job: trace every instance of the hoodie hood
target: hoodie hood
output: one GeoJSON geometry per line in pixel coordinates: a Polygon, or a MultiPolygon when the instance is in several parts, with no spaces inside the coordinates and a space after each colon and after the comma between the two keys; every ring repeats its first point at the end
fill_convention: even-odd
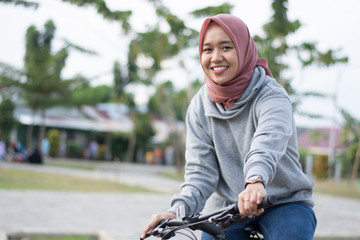
{"type": "MultiPolygon", "coordinates": [[[[242,113],[245,108],[250,104],[252,100],[263,86],[265,82],[266,76],[265,71],[262,67],[258,66],[255,68],[249,84],[244,92],[241,97],[241,98],[234,102],[231,108],[227,109],[220,103],[216,103],[212,102],[208,96],[204,98],[205,115],[209,117],[213,117],[224,120],[233,118],[242,113]]],[[[205,94],[207,94],[207,88],[205,88],[205,94]]]]}

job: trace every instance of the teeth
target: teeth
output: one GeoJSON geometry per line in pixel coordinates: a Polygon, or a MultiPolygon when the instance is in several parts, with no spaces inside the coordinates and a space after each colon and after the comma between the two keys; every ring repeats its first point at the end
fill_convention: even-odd
{"type": "Polygon", "coordinates": [[[226,67],[214,67],[213,69],[216,71],[221,71],[226,69],[226,67]]]}

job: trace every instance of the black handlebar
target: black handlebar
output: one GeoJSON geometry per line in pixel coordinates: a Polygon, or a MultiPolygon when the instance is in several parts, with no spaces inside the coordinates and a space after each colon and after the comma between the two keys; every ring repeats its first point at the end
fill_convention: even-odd
{"type": "MultiPolygon", "coordinates": [[[[168,219],[164,220],[155,228],[153,232],[146,234],[146,238],[152,235],[154,236],[159,235],[164,239],[172,237],[174,232],[179,229],[189,228],[193,230],[200,230],[206,232],[211,235],[219,239],[224,239],[224,232],[226,228],[236,222],[242,222],[248,219],[247,217],[240,214],[238,207],[238,202],[235,203],[207,214],[196,214],[189,217],[185,217],[184,219],[168,219]]],[[[267,195],[269,196],[264,197],[258,208],[267,208],[276,205],[277,201],[276,197],[272,195],[267,195]]]]}

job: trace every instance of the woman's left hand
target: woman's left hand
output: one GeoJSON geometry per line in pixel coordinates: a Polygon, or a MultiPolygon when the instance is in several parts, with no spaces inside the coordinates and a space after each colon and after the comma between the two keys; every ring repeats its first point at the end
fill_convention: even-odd
{"type": "Polygon", "coordinates": [[[260,215],[264,210],[263,208],[259,209],[258,210],[258,205],[262,202],[263,196],[264,198],[267,194],[266,189],[265,189],[263,184],[261,183],[257,183],[253,184],[248,184],[245,190],[241,192],[238,196],[238,206],[240,213],[241,214],[251,218],[251,217],[260,215]]]}

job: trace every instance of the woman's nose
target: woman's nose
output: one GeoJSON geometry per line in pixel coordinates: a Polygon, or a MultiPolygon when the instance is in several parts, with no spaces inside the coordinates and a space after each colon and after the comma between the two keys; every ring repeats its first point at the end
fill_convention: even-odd
{"type": "Polygon", "coordinates": [[[219,50],[214,50],[213,52],[212,59],[210,59],[214,62],[220,62],[224,60],[222,59],[224,59],[221,51],[219,50]]]}

